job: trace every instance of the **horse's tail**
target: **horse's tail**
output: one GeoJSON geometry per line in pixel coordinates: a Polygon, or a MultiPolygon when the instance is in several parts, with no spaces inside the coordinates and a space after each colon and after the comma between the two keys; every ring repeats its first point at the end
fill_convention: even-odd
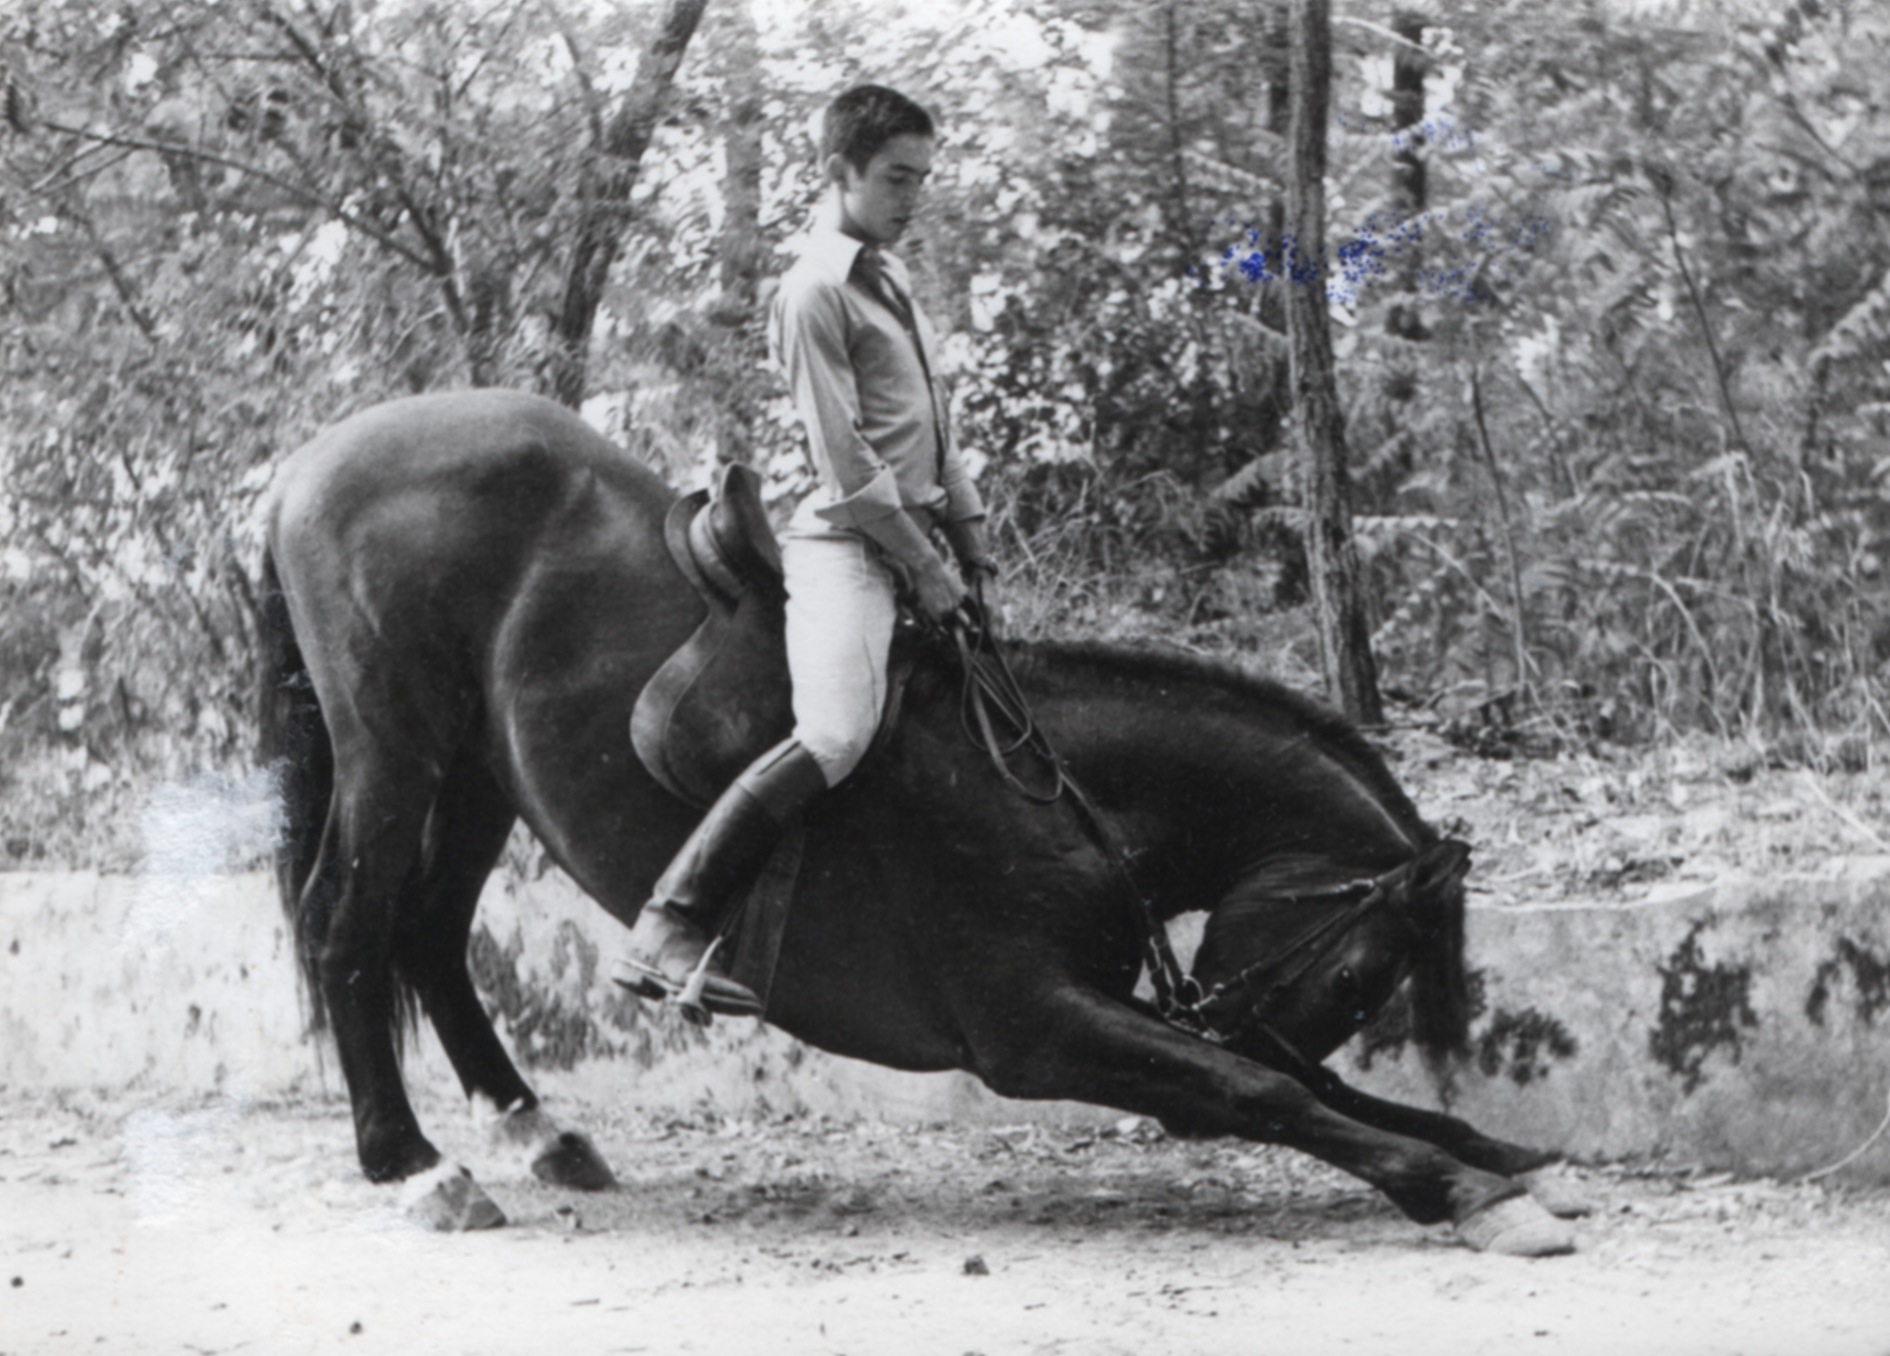
{"type": "Polygon", "coordinates": [[[311,910],[307,889],[320,849],[334,787],[333,751],[328,729],[295,633],[272,553],[264,552],[259,624],[261,643],[258,701],[261,759],[273,777],[281,806],[281,822],[274,855],[279,896],[297,952],[312,1032],[322,1030],[326,1020],[319,975],[319,959],[326,930],[326,910],[319,903],[311,910]]]}
{"type": "Polygon", "coordinates": [[[1465,874],[1469,867],[1470,847],[1456,839],[1442,839],[1423,849],[1413,863],[1409,898],[1418,902],[1423,938],[1415,954],[1409,988],[1413,1038],[1423,1056],[1435,1066],[1467,1052],[1471,1012],[1470,981],[1465,959],[1465,874]]]}

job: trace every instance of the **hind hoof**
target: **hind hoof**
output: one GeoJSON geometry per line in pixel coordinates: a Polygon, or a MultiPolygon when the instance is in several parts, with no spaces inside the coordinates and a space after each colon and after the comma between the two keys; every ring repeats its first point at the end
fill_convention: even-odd
{"type": "Polygon", "coordinates": [[[531,1162],[530,1167],[534,1176],[547,1184],[584,1191],[602,1191],[616,1186],[616,1179],[589,1139],[578,1132],[564,1131],[531,1162]]]}
{"type": "Polygon", "coordinates": [[[1551,1215],[1527,1195],[1508,1198],[1474,1213],[1456,1225],[1459,1236],[1475,1250],[1509,1256],[1536,1257],[1573,1253],[1576,1241],[1570,1228],[1551,1215]]]}
{"type": "Polygon", "coordinates": [[[444,1163],[409,1180],[403,1192],[402,1203],[410,1219],[429,1230],[448,1232],[468,1231],[498,1227],[507,1223],[503,1212],[463,1167],[444,1163]]]}

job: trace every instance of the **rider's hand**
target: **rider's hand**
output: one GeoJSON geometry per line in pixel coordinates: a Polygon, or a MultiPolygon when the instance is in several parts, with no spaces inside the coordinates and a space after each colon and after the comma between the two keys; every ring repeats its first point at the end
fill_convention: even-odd
{"type": "Polygon", "coordinates": [[[944,626],[969,595],[965,587],[940,559],[917,572],[914,580],[915,606],[922,619],[933,625],[944,626]]]}
{"type": "Polygon", "coordinates": [[[980,572],[969,572],[968,584],[973,598],[980,604],[982,624],[987,631],[994,636],[1003,634],[1005,619],[1002,603],[1002,593],[994,573],[980,572]]]}

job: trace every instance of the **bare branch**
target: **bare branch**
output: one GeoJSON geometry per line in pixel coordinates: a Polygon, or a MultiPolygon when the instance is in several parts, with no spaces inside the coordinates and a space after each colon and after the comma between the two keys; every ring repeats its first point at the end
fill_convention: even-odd
{"type": "Polygon", "coordinates": [[[96,224],[89,215],[67,210],[66,215],[78,224],[85,233],[108,276],[127,313],[148,342],[155,344],[157,339],[155,322],[143,305],[137,286],[125,271],[117,257],[97,230],[96,224]]]}
{"type": "Polygon", "coordinates": [[[390,233],[331,199],[259,166],[184,143],[106,133],[46,121],[44,126],[50,130],[103,145],[180,155],[206,163],[220,165],[283,191],[304,205],[322,209],[347,227],[371,239],[402,258],[430,273],[434,270],[431,261],[400,241],[390,233]]]}
{"type": "Polygon", "coordinates": [[[589,62],[567,17],[553,0],[539,0],[539,7],[550,19],[566,49],[572,63],[573,75],[579,87],[594,145],[601,145],[604,140],[604,105],[589,74],[589,62]]]}

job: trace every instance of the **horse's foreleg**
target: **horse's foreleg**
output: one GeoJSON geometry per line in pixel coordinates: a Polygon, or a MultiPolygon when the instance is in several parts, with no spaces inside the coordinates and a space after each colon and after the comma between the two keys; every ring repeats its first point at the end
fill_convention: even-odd
{"type": "Polygon", "coordinates": [[[587,1135],[563,1128],[537,1104],[501,1106],[476,1096],[473,1100],[474,1115],[482,1121],[489,1141],[496,1147],[515,1156],[518,1162],[538,1179],[555,1186],[588,1191],[602,1191],[616,1186],[616,1178],[587,1135]]]}
{"type": "MultiPolygon", "coordinates": [[[[1516,1177],[1558,1161],[1558,1154],[1495,1139],[1456,1117],[1378,1098],[1349,1085],[1321,1065],[1305,1080],[1323,1103],[1351,1119],[1394,1134],[1424,1140],[1470,1166],[1507,1177],[1516,1177]]],[[[1263,1063],[1273,1064],[1262,1055],[1258,1055],[1263,1063]]]]}
{"type": "Polygon", "coordinates": [[[1052,990],[1024,1012],[1015,1003],[976,1005],[987,1014],[1008,1009],[1002,1021],[973,1019],[969,1033],[978,1072],[994,1090],[1009,1097],[1082,1099],[1185,1125],[1192,1131],[1277,1143],[1309,1153],[1373,1184],[1418,1223],[1452,1222],[1474,1246],[1533,1255],[1568,1250],[1573,1244],[1566,1230],[1527,1198],[1523,1184],[1464,1163],[1431,1144],[1361,1123],[1327,1105],[1299,1081],[1168,1026],[1141,1011],[1073,983],[1052,990]]]}
{"type": "Polygon", "coordinates": [[[1518,1176],[1556,1161],[1559,1155],[1491,1138],[1462,1120],[1447,1115],[1378,1098],[1349,1085],[1321,1063],[1325,1047],[1305,1045],[1294,1027],[1249,1023],[1224,1048],[1295,1078],[1315,1093],[1323,1103],[1351,1119],[1384,1131],[1429,1142],[1465,1164],[1507,1177],[1518,1176]]]}
{"type": "Polygon", "coordinates": [[[1309,1087],[1326,1105],[1352,1119],[1381,1130],[1431,1143],[1467,1165],[1522,1181],[1539,1204],[1557,1216],[1569,1218],[1591,1214],[1594,1206],[1584,1191],[1551,1166],[1561,1162],[1561,1155],[1496,1139],[1455,1117],[1375,1097],[1349,1085],[1323,1066],[1304,1067],[1304,1058],[1284,1051],[1285,1058],[1269,1058],[1262,1041],[1252,1051],[1253,1058],[1288,1073],[1309,1087]]]}

